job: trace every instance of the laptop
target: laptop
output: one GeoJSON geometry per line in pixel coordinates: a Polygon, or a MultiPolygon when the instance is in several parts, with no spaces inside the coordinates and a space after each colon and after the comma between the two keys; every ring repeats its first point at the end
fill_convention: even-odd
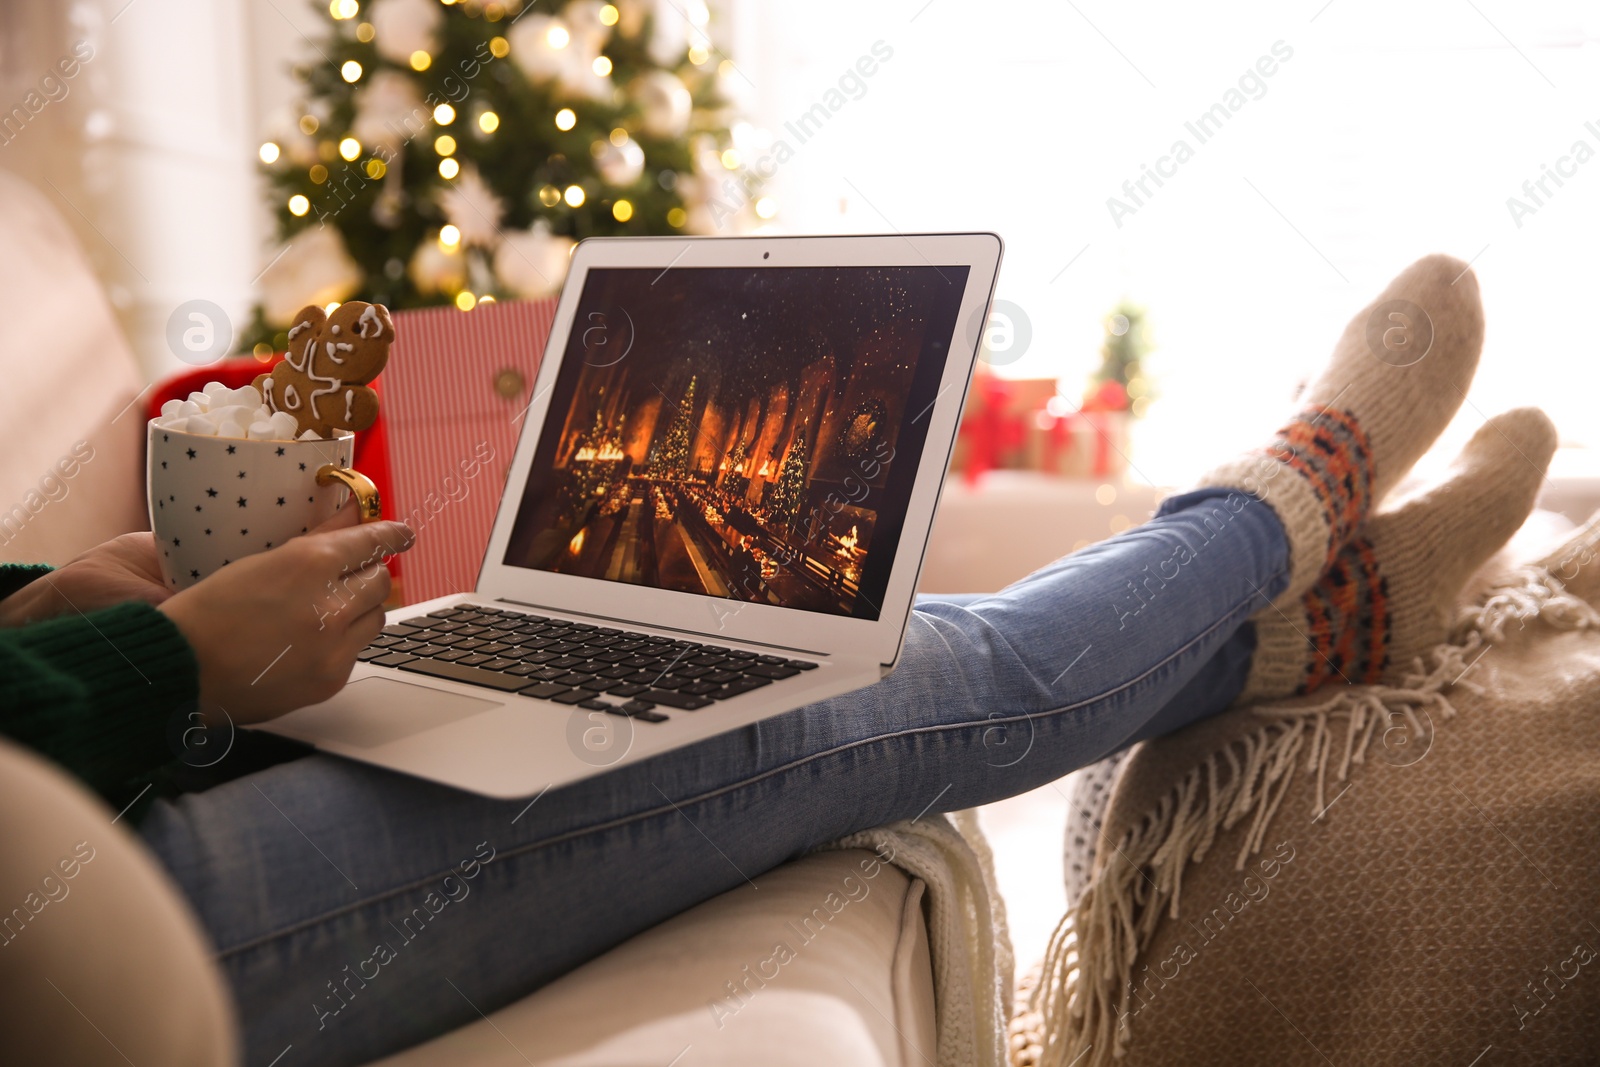
{"type": "Polygon", "coordinates": [[[396,609],[338,695],[257,727],[328,752],[496,798],[523,798],[875,683],[893,669],[901,650],[928,535],[987,318],[1003,246],[992,233],[880,236],[590,239],[577,245],[531,395],[475,589],[396,609]]]}

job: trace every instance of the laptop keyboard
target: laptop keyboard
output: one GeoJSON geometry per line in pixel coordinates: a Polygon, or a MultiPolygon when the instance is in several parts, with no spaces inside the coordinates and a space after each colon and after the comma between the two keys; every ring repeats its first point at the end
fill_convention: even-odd
{"type": "Polygon", "coordinates": [[[693,711],[816,668],[817,663],[495,608],[472,605],[444,609],[388,626],[358,657],[363,662],[654,722],[668,720],[656,707],[693,711]]]}

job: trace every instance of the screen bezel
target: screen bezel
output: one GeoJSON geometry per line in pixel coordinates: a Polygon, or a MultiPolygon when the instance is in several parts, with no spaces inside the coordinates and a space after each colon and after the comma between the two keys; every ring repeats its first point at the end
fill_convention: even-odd
{"type": "Polygon", "coordinates": [[[983,333],[1002,250],[998,235],[978,233],[803,237],[678,238],[674,237],[588,239],[577,246],[543,355],[477,584],[478,595],[641,624],[810,652],[867,658],[888,666],[897,658],[941,485],[983,333]],[[503,562],[589,269],[616,267],[731,267],[932,266],[967,265],[968,273],[930,421],[879,619],[867,620],[512,566],[503,562]]]}

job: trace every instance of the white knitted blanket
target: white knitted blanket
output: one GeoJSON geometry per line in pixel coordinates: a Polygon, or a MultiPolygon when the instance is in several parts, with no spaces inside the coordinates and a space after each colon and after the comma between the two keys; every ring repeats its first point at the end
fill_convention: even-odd
{"type": "Polygon", "coordinates": [[[1003,1067],[1008,1062],[1007,1027],[1012,1006],[1013,956],[1003,901],[996,886],[992,853],[978,823],[976,811],[955,812],[953,820],[941,815],[925,816],[854,834],[817,849],[821,850],[890,847],[895,865],[928,886],[929,916],[928,928],[937,1014],[937,1067],[1003,1067]]]}

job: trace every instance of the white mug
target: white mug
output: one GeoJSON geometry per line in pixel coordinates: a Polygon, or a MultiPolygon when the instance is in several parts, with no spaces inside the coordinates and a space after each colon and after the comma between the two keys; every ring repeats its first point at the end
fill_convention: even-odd
{"type": "Polygon", "coordinates": [[[147,482],[151,526],[165,583],[173,591],[185,589],[237,559],[276,547],[330,519],[354,497],[363,523],[379,518],[379,496],[371,481],[348,467],[354,439],[351,433],[328,440],[287,441],[242,439],[198,435],[160,428],[152,420],[148,429],[147,482]]]}

